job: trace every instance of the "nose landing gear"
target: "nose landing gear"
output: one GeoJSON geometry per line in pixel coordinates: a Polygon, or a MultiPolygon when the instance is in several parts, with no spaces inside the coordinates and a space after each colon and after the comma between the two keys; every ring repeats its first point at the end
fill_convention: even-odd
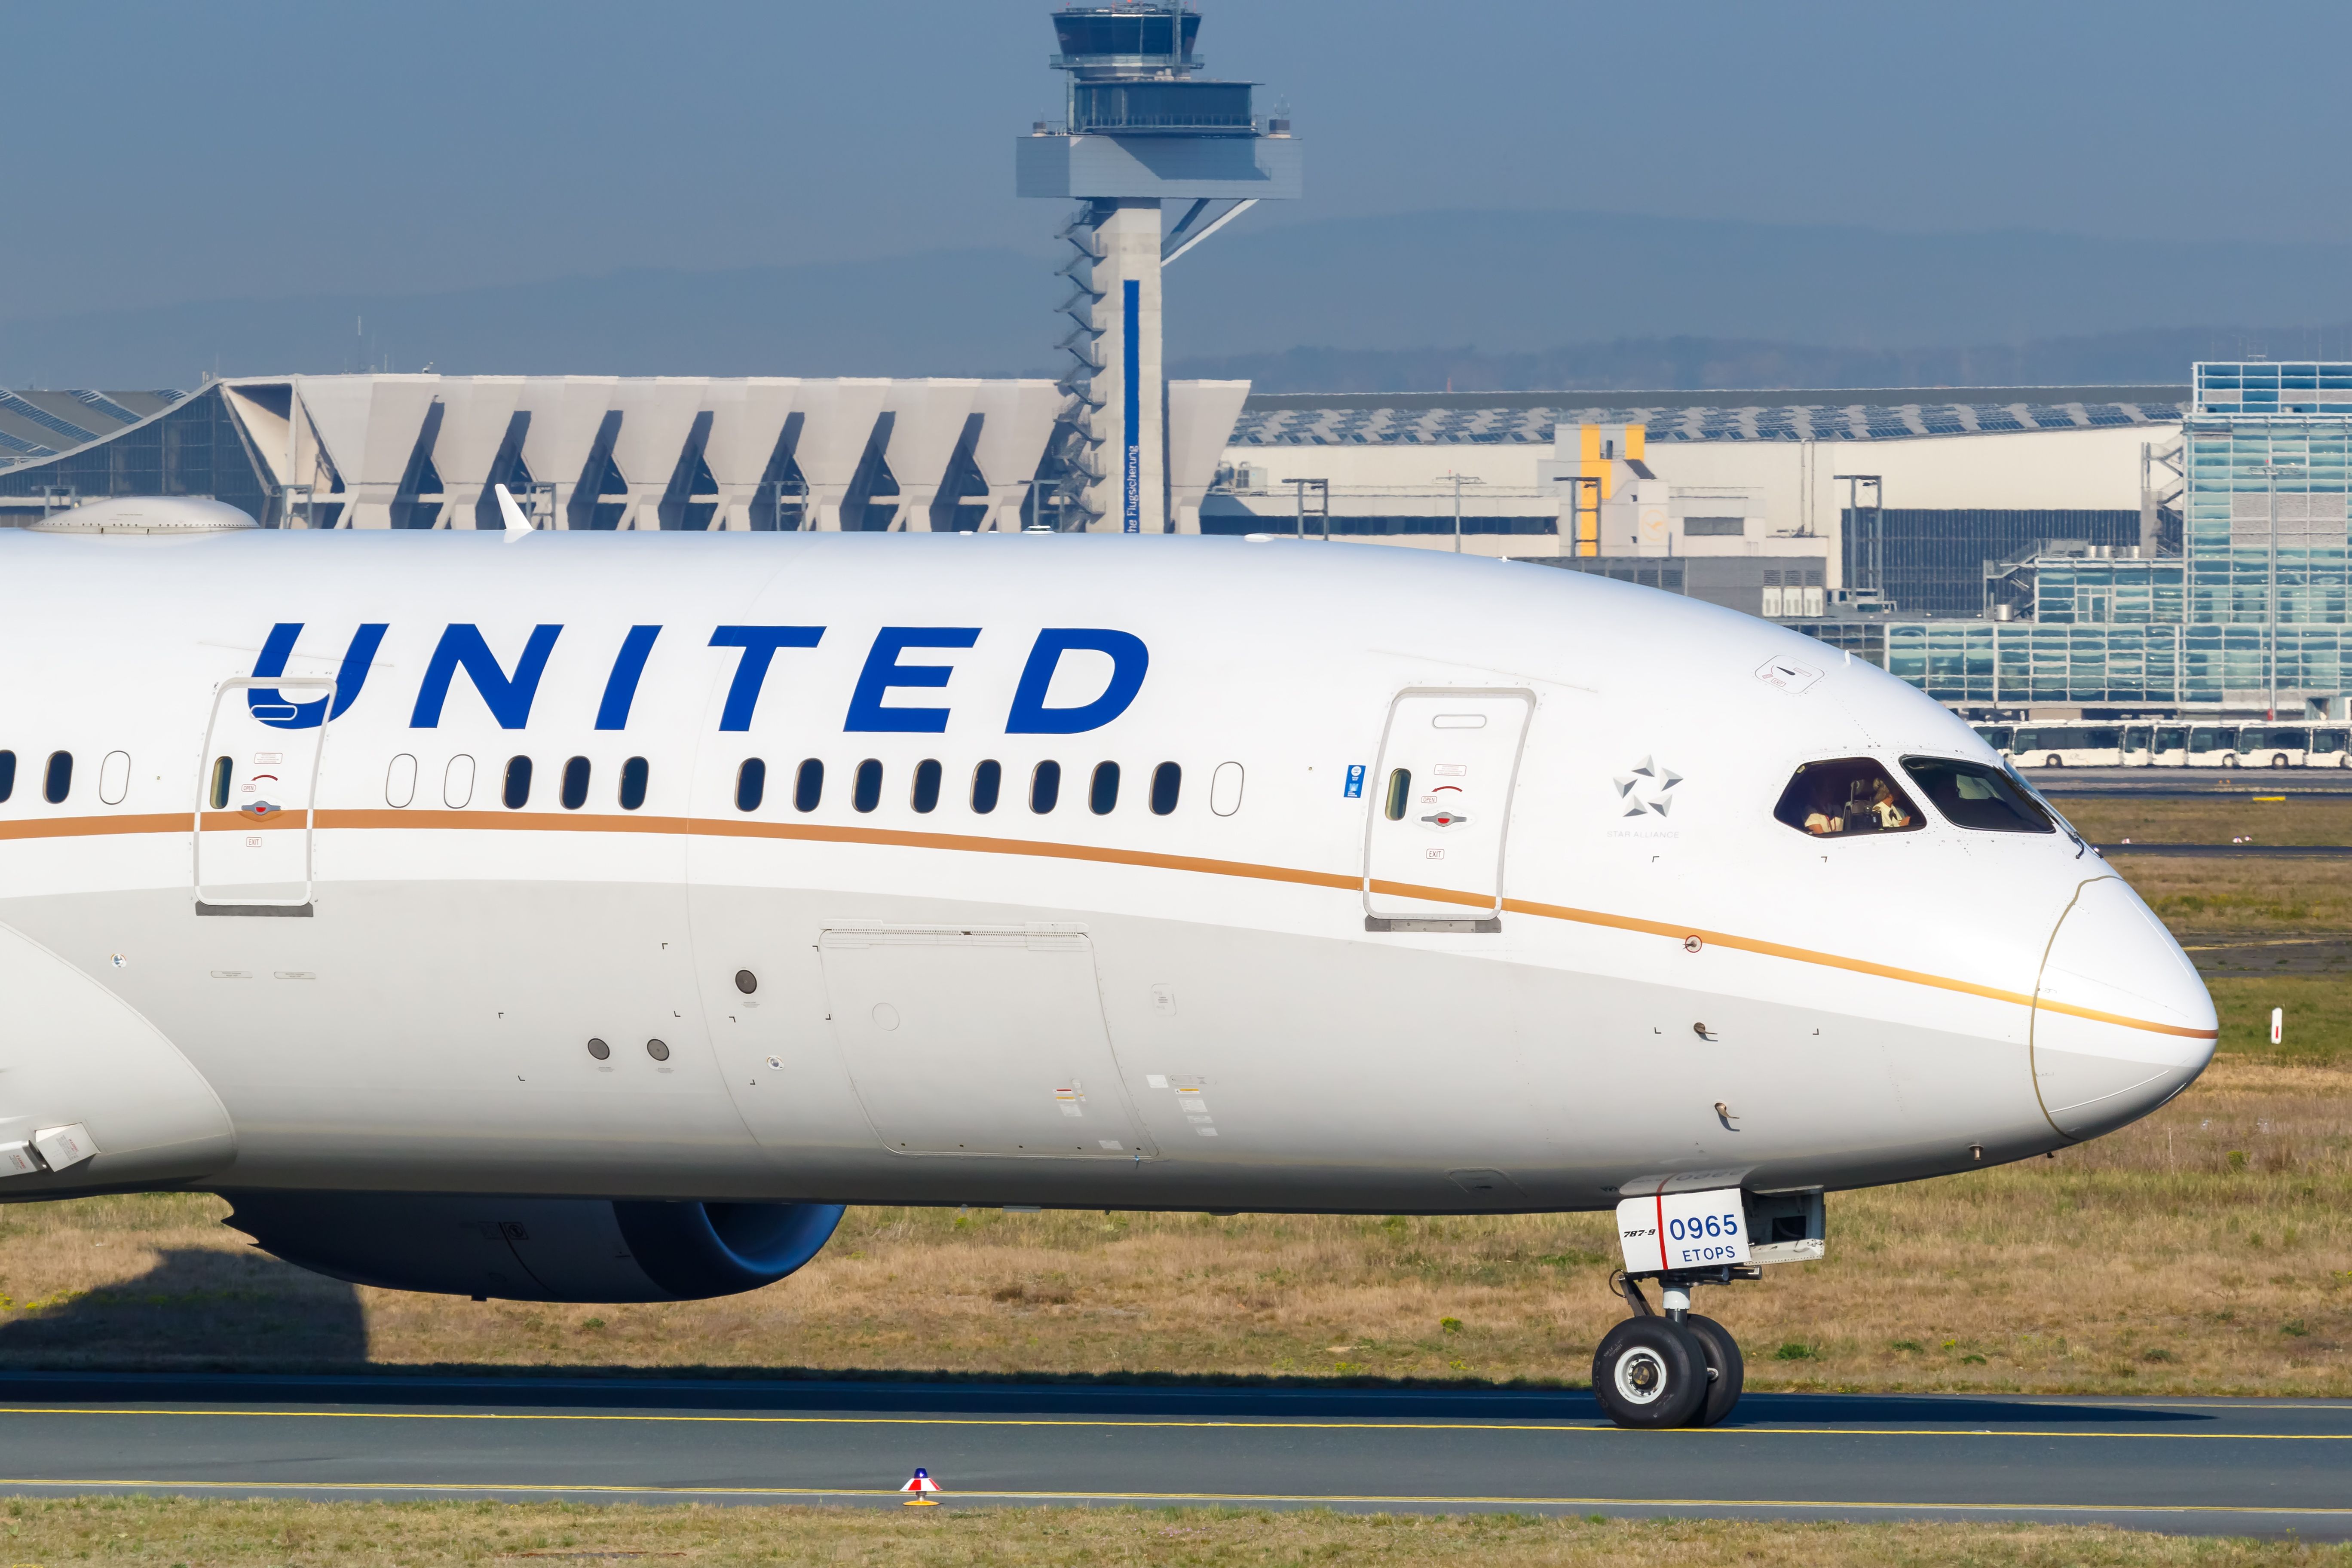
{"type": "Polygon", "coordinates": [[[1614,1282],[1635,1314],[1610,1330],[1596,1351],[1592,1376],[1594,1392],[1604,1414],[1618,1426],[1644,1429],[1714,1426],[1730,1415],[1744,1387],[1744,1360],[1734,1338],[1718,1321],[1689,1311],[1690,1289],[1698,1283],[1727,1283],[1733,1278],[1759,1278],[1759,1268],[1724,1268],[1651,1276],[1661,1284],[1664,1316],[1654,1311],[1635,1279],[1619,1274],[1614,1282]]]}

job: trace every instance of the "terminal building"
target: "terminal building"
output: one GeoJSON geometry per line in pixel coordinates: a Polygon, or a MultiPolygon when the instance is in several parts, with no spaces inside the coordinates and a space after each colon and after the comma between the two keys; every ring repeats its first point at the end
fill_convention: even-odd
{"type": "MultiPolygon", "coordinates": [[[[1244,382],[1167,382],[1150,531],[1297,534],[1308,541],[1464,552],[1606,574],[1779,620],[1877,664],[1971,717],[2347,717],[2347,496],[2352,485],[2352,364],[2199,363],[2184,385],[1774,394],[1251,395],[1244,382]]],[[[23,524],[84,500],[131,494],[210,495],[278,528],[496,526],[490,486],[505,483],[546,527],[633,530],[1124,528],[1133,518],[1071,509],[1055,477],[1066,447],[1069,385],[1038,381],[372,375],[237,377],[182,392],[0,392],[0,523],[23,524]]]]}
{"type": "Polygon", "coordinates": [[[2347,438],[2352,436],[2352,363],[2200,363],[2178,385],[1598,395],[1564,394],[1252,397],[1202,517],[1206,531],[1285,532],[1482,553],[1604,574],[1777,618],[1877,664],[1973,717],[2347,716],[2347,438]]]}

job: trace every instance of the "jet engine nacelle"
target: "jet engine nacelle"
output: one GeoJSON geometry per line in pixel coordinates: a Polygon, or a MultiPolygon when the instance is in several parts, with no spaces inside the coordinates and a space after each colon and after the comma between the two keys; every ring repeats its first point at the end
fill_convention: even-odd
{"type": "Polygon", "coordinates": [[[285,1261],[352,1283],[405,1290],[551,1302],[615,1303],[698,1300],[752,1290],[781,1279],[809,1261],[833,1235],[844,1210],[842,1205],[643,1201],[437,1194],[249,1191],[226,1193],[235,1208],[226,1222],[285,1261]]]}

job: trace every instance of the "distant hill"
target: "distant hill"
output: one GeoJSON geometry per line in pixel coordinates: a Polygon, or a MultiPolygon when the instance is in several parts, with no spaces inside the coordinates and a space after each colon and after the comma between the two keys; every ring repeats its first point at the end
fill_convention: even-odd
{"type": "MultiPolygon", "coordinates": [[[[1944,236],[1559,212],[1431,212],[1392,217],[1280,221],[1254,213],[1174,265],[1167,275],[1171,363],[1187,374],[1238,374],[1293,389],[1442,389],[1444,384],[1681,386],[2179,379],[2191,358],[2239,355],[2352,357],[2351,247],[2111,240],[2021,231],[1944,236]],[[2288,322],[2262,331],[2188,322],[2288,322]]],[[[218,300],[65,317],[14,317],[0,295],[0,385],[186,385],[200,374],[391,368],[540,374],[1012,374],[1055,369],[1056,280],[1044,243],[1035,253],[969,248],[872,260],[698,272],[651,268],[443,293],[218,300]]]]}

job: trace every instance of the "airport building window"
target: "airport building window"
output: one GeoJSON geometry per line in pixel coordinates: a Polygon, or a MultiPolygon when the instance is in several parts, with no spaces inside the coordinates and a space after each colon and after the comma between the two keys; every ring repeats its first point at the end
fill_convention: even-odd
{"type": "Polygon", "coordinates": [[[853,807],[861,814],[871,813],[878,806],[883,781],[883,765],[877,759],[866,759],[858,765],[854,779],[853,807]]]}
{"type": "Polygon", "coordinates": [[[591,782],[591,763],[584,756],[574,756],[566,763],[562,781],[561,802],[566,810],[577,810],[585,804],[591,782]]]}
{"type": "Polygon", "coordinates": [[[919,763],[914,773],[910,796],[911,808],[919,814],[928,814],[937,809],[942,781],[942,766],[936,759],[928,759],[919,763]]]}
{"type": "Polygon", "coordinates": [[[801,763],[796,774],[793,803],[795,809],[803,813],[814,812],[822,802],[824,769],[822,761],[809,758],[801,763]]]}
{"type": "Polygon", "coordinates": [[[740,765],[734,800],[739,810],[748,813],[757,810],[764,797],[765,765],[763,759],[750,758],[740,765]]]}
{"type": "Polygon", "coordinates": [[[2045,813],[2002,770],[1979,764],[1930,757],[1907,757],[1902,760],[1905,770],[1947,820],[1960,827],[1987,831],[2050,834],[2056,830],[2045,813]]]}
{"type": "Polygon", "coordinates": [[[528,804],[530,793],[533,768],[531,759],[526,756],[517,756],[510,759],[506,768],[501,799],[507,808],[520,810],[528,804]]]}
{"type": "Polygon", "coordinates": [[[12,797],[16,768],[16,757],[13,750],[0,751],[0,802],[5,802],[12,797]]]}
{"type": "Polygon", "coordinates": [[[618,794],[618,801],[623,809],[632,811],[639,809],[646,799],[649,771],[647,760],[642,756],[626,759],[621,769],[618,794]]]}
{"type": "Polygon", "coordinates": [[[1181,783],[1181,770],[1180,765],[1172,762],[1164,762],[1154,770],[1150,804],[1152,814],[1164,816],[1172,813],[1179,803],[1181,783]]]}
{"type": "Polygon", "coordinates": [[[1118,795],[1120,770],[1116,762],[1103,762],[1094,770],[1089,789],[1089,809],[1096,816],[1108,815],[1115,809],[1118,795]]]}
{"type": "Polygon", "coordinates": [[[1801,765],[1784,791],[1774,813],[1776,819],[1791,827],[1816,837],[1838,837],[1917,830],[1922,825],[1918,808],[1889,776],[1889,770],[1873,758],[1846,758],[1801,765]]]}
{"type": "Polygon", "coordinates": [[[992,759],[979,763],[974,771],[971,797],[971,809],[977,815],[988,815],[995,809],[1000,796],[1002,779],[1002,765],[992,759]]]}
{"type": "Polygon", "coordinates": [[[1047,761],[1038,763],[1034,773],[1029,805],[1034,814],[1043,815],[1051,813],[1057,804],[1061,773],[1059,762],[1047,761]]]}
{"type": "Polygon", "coordinates": [[[45,775],[44,798],[52,805],[66,801],[70,790],[74,761],[70,752],[61,751],[52,753],[48,758],[45,775]]]}

